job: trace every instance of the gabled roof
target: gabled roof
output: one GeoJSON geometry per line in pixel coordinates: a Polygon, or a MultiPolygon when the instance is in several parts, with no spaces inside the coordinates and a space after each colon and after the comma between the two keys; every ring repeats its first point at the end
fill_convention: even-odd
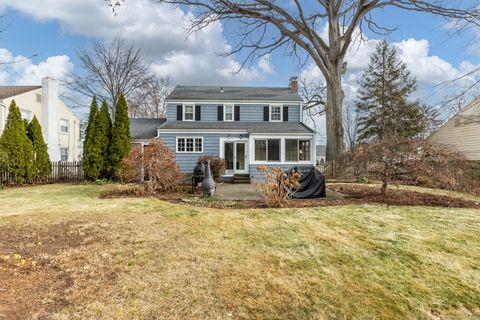
{"type": "Polygon", "coordinates": [[[298,93],[287,87],[246,87],[224,86],[187,86],[179,85],[171,92],[167,98],[167,100],[200,101],[268,101],[273,102],[277,101],[282,102],[303,102],[298,93]]]}
{"type": "Polygon", "coordinates": [[[4,99],[18,95],[31,91],[32,91],[43,87],[39,86],[0,86],[0,99],[4,99]]]}
{"type": "Polygon", "coordinates": [[[157,131],[161,124],[165,122],[167,118],[130,118],[130,131],[131,139],[151,139],[157,137],[157,131]]]}
{"type": "Polygon", "coordinates": [[[216,121],[209,122],[205,121],[167,121],[160,126],[160,130],[203,130],[244,130],[253,133],[313,133],[313,130],[301,122],[246,122],[238,121],[234,122],[216,121]]]}

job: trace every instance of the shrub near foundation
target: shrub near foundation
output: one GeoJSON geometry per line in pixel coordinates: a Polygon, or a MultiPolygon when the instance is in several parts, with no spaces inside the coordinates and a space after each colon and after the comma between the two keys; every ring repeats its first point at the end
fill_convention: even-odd
{"type": "Polygon", "coordinates": [[[256,168],[262,175],[257,186],[264,199],[267,206],[270,207],[285,207],[287,204],[293,190],[300,186],[299,179],[301,174],[297,172],[293,172],[290,174],[285,173],[283,169],[279,168],[269,168],[265,166],[260,166],[256,168]]]}
{"type": "Polygon", "coordinates": [[[203,155],[198,158],[198,161],[210,161],[210,165],[213,178],[216,182],[221,182],[222,180],[222,176],[225,174],[226,170],[226,166],[227,164],[225,159],[216,156],[210,155],[203,155]]]}

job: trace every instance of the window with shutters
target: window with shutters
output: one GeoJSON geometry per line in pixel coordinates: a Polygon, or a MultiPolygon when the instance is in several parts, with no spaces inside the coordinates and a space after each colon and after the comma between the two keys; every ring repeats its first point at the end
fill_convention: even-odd
{"type": "Polygon", "coordinates": [[[233,121],[234,119],[234,108],[233,104],[225,104],[223,110],[224,108],[224,121],[233,121]]]}
{"type": "Polygon", "coordinates": [[[282,121],[282,105],[270,105],[270,121],[274,122],[278,122],[282,121]]]}
{"type": "Polygon", "coordinates": [[[201,137],[177,137],[176,150],[177,153],[202,153],[203,151],[203,138],[201,137]]]}
{"type": "Polygon", "coordinates": [[[183,107],[183,120],[186,121],[194,121],[195,119],[195,105],[193,104],[184,104],[183,107]]]}

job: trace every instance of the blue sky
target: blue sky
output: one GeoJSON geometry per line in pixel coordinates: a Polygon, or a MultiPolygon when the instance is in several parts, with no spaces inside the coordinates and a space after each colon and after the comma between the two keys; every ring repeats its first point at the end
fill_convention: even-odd
{"type": "MultiPolygon", "coordinates": [[[[186,40],[180,26],[186,19],[185,13],[169,7],[147,4],[147,0],[127,1],[127,7],[120,10],[118,17],[113,17],[107,6],[103,6],[103,1],[93,0],[31,0],[13,3],[6,0],[0,0],[0,9],[3,13],[7,30],[0,35],[0,59],[15,59],[39,55],[19,66],[0,69],[0,84],[40,84],[40,78],[49,74],[62,80],[68,73],[79,70],[76,50],[89,45],[90,41],[95,38],[108,40],[119,34],[141,46],[152,63],[152,70],[160,76],[170,75],[176,83],[203,84],[230,84],[276,86],[287,85],[290,75],[299,75],[312,81],[322,81],[318,71],[311,63],[301,70],[293,59],[277,52],[267,59],[248,67],[240,76],[234,77],[231,72],[240,63],[242,56],[222,58],[215,55],[234,42],[231,29],[217,25],[186,40]]],[[[407,63],[419,80],[419,92],[417,96],[422,99],[428,97],[438,84],[459,75],[480,64],[480,56],[465,48],[476,36],[472,31],[449,39],[444,19],[426,14],[407,12],[396,9],[390,9],[374,14],[380,24],[399,28],[387,40],[397,45],[401,56],[407,63]]],[[[358,45],[349,58],[349,71],[345,80],[346,101],[353,101],[355,96],[355,86],[363,68],[368,62],[368,57],[376,42],[384,37],[366,31],[367,42],[358,45]]],[[[437,103],[438,94],[433,99],[429,98],[427,103],[437,103]]],[[[83,116],[86,109],[81,108],[76,111],[83,116]]]]}

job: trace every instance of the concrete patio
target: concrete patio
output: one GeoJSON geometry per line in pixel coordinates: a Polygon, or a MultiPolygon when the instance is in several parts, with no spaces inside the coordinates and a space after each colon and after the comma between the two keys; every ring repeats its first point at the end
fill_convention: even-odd
{"type": "MultiPolygon", "coordinates": [[[[241,201],[242,200],[263,200],[255,184],[239,184],[227,183],[217,184],[216,192],[214,197],[219,200],[241,201]]],[[[326,194],[328,199],[339,199],[346,198],[344,194],[331,190],[327,188],[326,194]]]]}

